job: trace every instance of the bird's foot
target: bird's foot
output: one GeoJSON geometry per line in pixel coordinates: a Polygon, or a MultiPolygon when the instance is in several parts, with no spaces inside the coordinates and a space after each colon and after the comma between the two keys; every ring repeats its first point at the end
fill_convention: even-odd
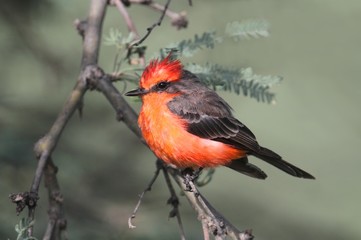
{"type": "Polygon", "coordinates": [[[195,170],[194,170],[191,168],[187,168],[181,171],[182,174],[184,179],[184,183],[186,187],[185,190],[191,192],[193,191],[190,183],[197,179],[199,176],[203,168],[199,168],[195,170]]]}

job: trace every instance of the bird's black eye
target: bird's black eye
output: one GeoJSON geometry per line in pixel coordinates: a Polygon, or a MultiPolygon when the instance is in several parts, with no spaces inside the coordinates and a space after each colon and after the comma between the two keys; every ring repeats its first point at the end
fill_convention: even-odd
{"type": "Polygon", "coordinates": [[[157,90],[164,90],[169,86],[169,82],[163,81],[159,83],[156,85],[157,90]]]}

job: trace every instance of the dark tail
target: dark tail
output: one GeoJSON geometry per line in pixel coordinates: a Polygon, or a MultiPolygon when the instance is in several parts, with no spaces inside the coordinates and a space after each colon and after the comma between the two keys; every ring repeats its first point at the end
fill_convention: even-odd
{"type": "Polygon", "coordinates": [[[230,164],[226,165],[226,166],[236,171],[246,175],[252,177],[259,179],[265,179],[268,177],[267,176],[261,169],[254,165],[248,162],[247,156],[243,158],[235,160],[233,160],[230,164]]]}
{"type": "Polygon", "coordinates": [[[282,159],[283,158],[274,152],[266,148],[260,147],[260,150],[257,152],[253,152],[252,155],[256,156],[256,157],[261,159],[270,164],[289,174],[296,177],[308,179],[315,179],[315,177],[303,170],[293,165],[282,159]]]}

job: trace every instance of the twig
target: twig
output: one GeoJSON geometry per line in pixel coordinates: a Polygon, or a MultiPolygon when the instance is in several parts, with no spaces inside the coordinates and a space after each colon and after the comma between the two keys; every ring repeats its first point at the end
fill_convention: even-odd
{"type": "Polygon", "coordinates": [[[174,207],[173,208],[170,213],[169,216],[172,217],[176,216],[179,228],[181,239],[181,240],[185,240],[186,239],[184,229],[179,211],[179,200],[172,184],[170,179],[169,174],[167,169],[162,161],[162,160],[159,159],[156,161],[161,162],[162,166],[162,168],[166,183],[171,195],[171,196],[167,202],[167,203],[172,205],[174,207]]]}
{"type": "Polygon", "coordinates": [[[133,32],[135,36],[135,39],[139,39],[139,35],[134,23],[133,22],[131,17],[128,13],[128,12],[125,7],[122,1],[120,0],[112,0],[111,2],[115,5],[123,17],[126,23],[129,32],[133,32]]]}
{"type": "Polygon", "coordinates": [[[160,165],[158,164],[158,160],[157,162],[157,166],[156,171],[153,177],[149,183],[146,189],[139,195],[139,199],[135,208],[134,209],[132,214],[131,217],[128,218],[128,227],[132,229],[137,227],[134,225],[133,225],[132,221],[136,216],[136,214],[139,208],[143,198],[146,192],[150,191],[154,183],[159,175],[160,170],[162,169],[160,165]]]}
{"type": "Polygon", "coordinates": [[[204,240],[210,240],[210,236],[209,234],[208,227],[205,221],[201,221],[203,234],[204,238],[204,240]]]}
{"type": "MultiPolygon", "coordinates": [[[[103,75],[95,78],[89,78],[88,83],[91,87],[95,88],[103,93],[116,112],[118,121],[122,121],[142,140],[142,135],[140,130],[137,124],[137,119],[138,117],[135,111],[131,107],[124,99],[118,90],[114,86],[112,83],[112,76],[104,74],[103,75]]],[[[101,71],[100,67],[98,71],[101,71]]],[[[143,139],[143,143],[145,143],[143,139]]]]}
{"type": "Polygon", "coordinates": [[[176,27],[179,30],[188,26],[188,21],[186,17],[186,13],[183,11],[179,13],[174,12],[165,6],[162,5],[151,0],[129,0],[129,2],[134,3],[140,4],[151,7],[153,9],[157,11],[164,12],[165,10],[165,15],[169,17],[171,20],[172,25],[176,27]]]}
{"type": "Polygon", "coordinates": [[[147,32],[141,39],[136,41],[137,42],[132,43],[131,46],[138,46],[148,38],[148,37],[151,33],[155,27],[160,26],[162,22],[167,10],[171,0],[168,0],[166,4],[158,21],[149,27],[147,28],[147,32]]]}
{"type": "Polygon", "coordinates": [[[49,210],[48,209],[49,218],[48,225],[42,240],[48,240],[52,239],[56,240],[60,240],[62,231],[66,229],[66,221],[64,216],[63,203],[63,197],[60,191],[60,188],[56,176],[58,169],[53,163],[50,157],[45,168],[44,175],[44,179],[46,188],[48,188],[49,210]]]}
{"type": "MultiPolygon", "coordinates": [[[[117,8],[123,17],[126,23],[129,32],[134,34],[134,39],[132,39],[132,41],[135,40],[135,41],[139,40],[140,37],[135,25],[131,17],[125,7],[124,3],[120,0],[112,0],[111,3],[113,3],[117,8]]],[[[139,55],[139,61],[141,66],[144,66],[145,64],[145,59],[144,52],[142,51],[138,51],[139,55]]],[[[128,52],[127,57],[130,57],[130,55],[132,52],[132,46],[131,43],[129,47],[128,45],[128,52]]]]}
{"type": "Polygon", "coordinates": [[[75,19],[73,23],[73,24],[76,29],[78,33],[82,38],[84,41],[85,30],[86,32],[87,26],[87,20],[85,20],[75,19]]]}
{"type": "MultiPolygon", "coordinates": [[[[249,240],[254,239],[252,235],[251,230],[240,231],[227,220],[216,210],[213,207],[200,193],[193,183],[191,183],[192,191],[184,191],[184,193],[191,205],[195,210],[198,214],[198,216],[202,223],[202,227],[207,226],[209,232],[213,234],[222,238],[227,235],[233,239],[238,240],[249,240]]],[[[177,169],[168,168],[173,177],[181,189],[187,189],[183,178],[177,169]]]]}

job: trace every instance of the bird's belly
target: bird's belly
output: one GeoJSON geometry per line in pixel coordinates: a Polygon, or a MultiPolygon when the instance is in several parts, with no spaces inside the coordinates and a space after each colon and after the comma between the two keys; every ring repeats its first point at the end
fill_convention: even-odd
{"type": "Polygon", "coordinates": [[[229,145],[213,140],[201,138],[188,132],[186,129],[186,122],[166,109],[162,112],[160,108],[158,113],[152,115],[152,118],[141,113],[139,118],[139,122],[144,138],[151,149],[155,154],[158,157],[169,164],[173,164],[180,168],[191,167],[215,167],[221,165],[225,165],[235,159],[245,156],[245,152],[241,150],[234,148],[229,145]]]}

